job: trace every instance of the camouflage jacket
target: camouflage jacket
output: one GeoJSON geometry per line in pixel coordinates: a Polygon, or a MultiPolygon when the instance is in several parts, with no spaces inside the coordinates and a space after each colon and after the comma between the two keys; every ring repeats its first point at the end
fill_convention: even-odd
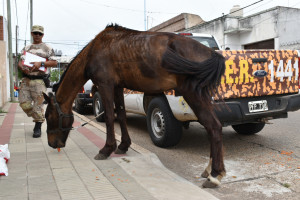
{"type": "MultiPolygon", "coordinates": [[[[54,50],[48,45],[44,43],[39,43],[41,44],[32,44],[28,45],[22,49],[21,54],[21,60],[24,61],[25,59],[25,52],[29,52],[31,53],[47,59],[50,60],[54,60],[54,58],[53,58],[55,55],[54,50]]],[[[42,71],[33,71],[35,72],[32,72],[28,75],[38,76],[43,75],[46,73],[42,71]]],[[[23,70],[25,68],[27,68],[27,66],[23,66],[23,70]]]]}

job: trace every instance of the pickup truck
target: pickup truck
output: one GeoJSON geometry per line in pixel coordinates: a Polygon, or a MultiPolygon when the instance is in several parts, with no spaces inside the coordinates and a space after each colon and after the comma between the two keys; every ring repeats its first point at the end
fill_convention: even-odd
{"type": "MultiPolygon", "coordinates": [[[[215,97],[211,97],[215,107],[215,112],[223,126],[231,126],[239,134],[251,135],[260,132],[269,120],[288,117],[288,112],[300,109],[299,78],[299,58],[300,52],[295,50],[219,50],[218,45],[213,36],[204,34],[182,33],[178,33],[188,37],[190,37],[209,47],[214,49],[225,57],[225,61],[226,69],[221,81],[219,88],[219,92],[222,99],[215,97]]],[[[176,145],[180,140],[182,133],[182,127],[188,128],[190,122],[197,121],[197,118],[182,96],[176,90],[167,91],[163,94],[154,95],[146,94],[140,92],[124,89],[125,108],[128,113],[134,113],[146,116],[148,131],[153,142],[156,146],[163,147],[168,147],[176,145]],[[173,139],[172,141],[168,140],[170,135],[173,139]]],[[[103,111],[100,93],[93,87],[94,99],[93,104],[95,116],[103,111]]],[[[97,118],[98,121],[104,121],[103,115],[97,118]]]]}

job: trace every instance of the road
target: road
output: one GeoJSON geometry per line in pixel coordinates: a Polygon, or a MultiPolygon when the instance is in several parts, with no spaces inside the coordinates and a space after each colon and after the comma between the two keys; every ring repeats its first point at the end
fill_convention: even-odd
{"type": "MultiPolygon", "coordinates": [[[[204,189],[221,199],[228,200],[253,199],[284,199],[293,200],[299,199],[300,195],[300,111],[289,113],[289,119],[283,119],[273,120],[259,134],[251,136],[237,135],[231,127],[223,127],[224,156],[227,175],[222,181],[221,187],[214,189],[204,189]]],[[[165,149],[154,146],[147,131],[146,122],[146,117],[133,114],[127,114],[128,129],[133,142],[151,151],[157,155],[165,166],[174,172],[197,185],[201,187],[202,183],[206,180],[200,177],[208,162],[209,156],[209,144],[205,129],[196,123],[192,123],[189,129],[183,131],[183,136],[180,142],[177,146],[165,149]]],[[[120,135],[120,129],[117,123],[115,125],[115,132],[120,135]]],[[[86,115],[88,118],[94,117],[90,113],[86,115]]],[[[99,123],[104,126],[104,123],[99,123]]]]}

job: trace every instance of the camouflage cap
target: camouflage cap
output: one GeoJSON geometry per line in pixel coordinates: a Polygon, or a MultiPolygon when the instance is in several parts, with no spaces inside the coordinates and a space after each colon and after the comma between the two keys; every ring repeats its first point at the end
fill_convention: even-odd
{"type": "Polygon", "coordinates": [[[39,32],[43,34],[44,34],[44,27],[39,25],[35,25],[33,26],[32,27],[31,33],[32,32],[39,32]]]}

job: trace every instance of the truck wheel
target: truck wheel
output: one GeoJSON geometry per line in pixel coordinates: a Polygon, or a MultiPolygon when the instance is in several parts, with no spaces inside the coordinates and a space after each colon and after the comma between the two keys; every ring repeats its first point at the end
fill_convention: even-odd
{"type": "Polygon", "coordinates": [[[85,105],[79,102],[79,101],[76,97],[75,101],[75,105],[74,108],[76,112],[80,114],[84,114],[85,110],[85,105]]]}
{"type": "Polygon", "coordinates": [[[161,147],[170,147],[175,145],[178,144],[181,138],[182,134],[182,124],[174,117],[172,112],[168,104],[168,103],[164,98],[160,97],[155,97],[150,103],[147,112],[147,127],[152,141],[156,146],[161,147]]]}
{"type": "MultiPolygon", "coordinates": [[[[96,116],[103,112],[104,110],[104,109],[101,97],[99,93],[97,92],[96,92],[93,97],[93,110],[94,116],[96,116]]],[[[95,119],[99,122],[103,122],[105,121],[104,114],[104,113],[95,119]]]]}
{"type": "Polygon", "coordinates": [[[232,127],[238,134],[247,135],[253,135],[259,132],[264,128],[265,124],[264,122],[260,123],[249,123],[236,125],[232,125],[232,127]]]}

